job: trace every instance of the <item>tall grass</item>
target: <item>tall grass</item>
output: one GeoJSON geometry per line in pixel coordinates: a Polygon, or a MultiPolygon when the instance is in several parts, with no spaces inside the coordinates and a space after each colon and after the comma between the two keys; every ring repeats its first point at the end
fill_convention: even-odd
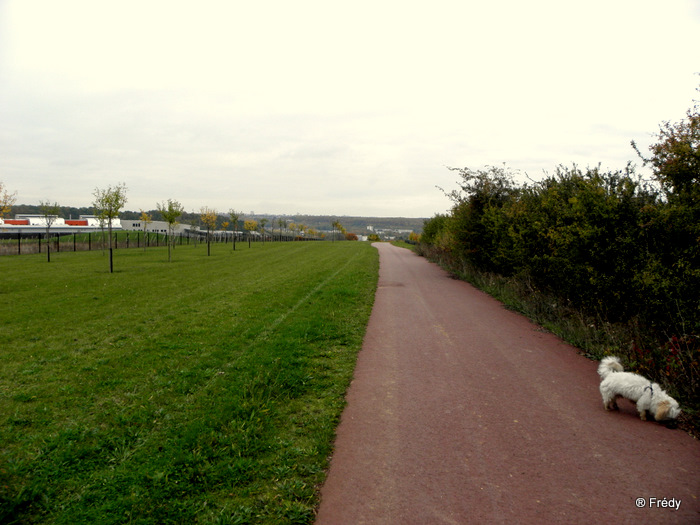
{"type": "Polygon", "coordinates": [[[365,243],[285,243],[232,251],[230,247],[215,245],[209,258],[204,247],[178,246],[169,265],[165,249],[119,251],[113,275],[102,252],[60,253],[49,264],[39,255],[0,258],[0,321],[2,328],[2,367],[0,371],[0,523],[308,523],[312,520],[333,437],[376,290],[378,255],[365,243]]]}

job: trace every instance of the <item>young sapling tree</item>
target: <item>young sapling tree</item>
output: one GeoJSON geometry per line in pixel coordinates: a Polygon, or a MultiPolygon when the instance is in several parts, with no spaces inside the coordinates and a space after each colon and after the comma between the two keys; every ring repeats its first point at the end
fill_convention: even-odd
{"type": "Polygon", "coordinates": [[[58,214],[60,210],[57,202],[51,203],[48,201],[40,201],[40,208],[45,221],[46,233],[47,258],[47,262],[51,261],[50,255],[51,251],[50,234],[50,228],[58,218],[58,214]]]}
{"type": "Polygon", "coordinates": [[[168,224],[168,261],[172,263],[172,252],[174,245],[174,229],[177,223],[178,218],[183,214],[184,208],[180,202],[169,199],[165,202],[156,205],[158,210],[168,224]]]}
{"type": "Polygon", "coordinates": [[[108,230],[109,253],[110,273],[113,273],[112,222],[117,218],[120,211],[127,201],[126,194],[127,187],[123,182],[113,187],[109,186],[105,189],[96,188],[93,194],[95,198],[93,205],[100,220],[107,222],[108,230]]]}
{"type": "Polygon", "coordinates": [[[216,229],[217,217],[217,213],[215,209],[211,209],[207,207],[202,207],[200,211],[201,211],[201,219],[207,230],[207,246],[208,256],[212,255],[211,254],[210,243],[211,232],[216,229]]]}

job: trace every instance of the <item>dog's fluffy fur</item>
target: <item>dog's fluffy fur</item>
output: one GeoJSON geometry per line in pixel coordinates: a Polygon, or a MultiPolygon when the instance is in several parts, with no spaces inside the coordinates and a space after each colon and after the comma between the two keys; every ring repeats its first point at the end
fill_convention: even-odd
{"type": "Polygon", "coordinates": [[[681,411],[677,402],[671,397],[656,383],[652,382],[640,375],[629,372],[624,372],[619,358],[611,356],[602,359],[598,368],[598,373],[601,377],[600,390],[606,411],[618,409],[616,401],[618,397],[623,397],[636,403],[641,420],[646,420],[648,412],[652,415],[656,421],[674,420],[678,417],[681,411]]]}

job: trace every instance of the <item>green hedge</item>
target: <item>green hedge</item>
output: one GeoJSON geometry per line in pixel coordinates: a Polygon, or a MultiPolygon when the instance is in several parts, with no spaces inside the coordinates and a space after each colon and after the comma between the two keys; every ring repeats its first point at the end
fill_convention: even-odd
{"type": "Polygon", "coordinates": [[[554,174],[539,182],[517,185],[511,172],[503,168],[490,168],[483,170],[458,169],[461,190],[450,193],[454,205],[449,215],[438,215],[426,221],[421,241],[423,250],[455,269],[468,267],[477,272],[497,275],[527,284],[529,289],[552,299],[568,311],[574,309],[601,325],[629,325],[630,340],[620,341],[621,347],[606,349],[623,355],[635,369],[665,383],[679,382],[677,389],[693,407],[698,404],[700,340],[700,199],[676,199],[638,177],[630,165],[624,171],[604,172],[597,168],[583,170],[575,167],[559,167],[554,174]]]}
{"type": "Polygon", "coordinates": [[[633,143],[644,163],[652,166],[654,181],[644,180],[630,163],[624,170],[603,172],[600,168],[557,167],[555,173],[538,182],[519,184],[511,171],[501,166],[482,169],[449,168],[459,174],[458,189],[447,194],[454,203],[450,213],[426,220],[418,251],[437,259],[460,274],[465,267],[474,274],[491,275],[517,283],[537,296],[550,298],[564,311],[594,320],[600,326],[624,326],[625,338],[615,337],[617,343],[595,353],[621,353],[633,368],[673,387],[691,407],[699,407],[700,373],[700,116],[697,105],[680,124],[662,124],[657,143],[650,147],[652,158],[644,158],[633,143]]]}

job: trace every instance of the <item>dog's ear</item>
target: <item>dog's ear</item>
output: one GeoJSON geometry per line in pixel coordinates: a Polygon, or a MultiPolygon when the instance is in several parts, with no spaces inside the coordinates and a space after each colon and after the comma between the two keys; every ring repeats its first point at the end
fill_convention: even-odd
{"type": "Polygon", "coordinates": [[[657,406],[655,417],[655,421],[661,421],[667,418],[667,416],[671,408],[669,401],[661,401],[657,406]]]}

